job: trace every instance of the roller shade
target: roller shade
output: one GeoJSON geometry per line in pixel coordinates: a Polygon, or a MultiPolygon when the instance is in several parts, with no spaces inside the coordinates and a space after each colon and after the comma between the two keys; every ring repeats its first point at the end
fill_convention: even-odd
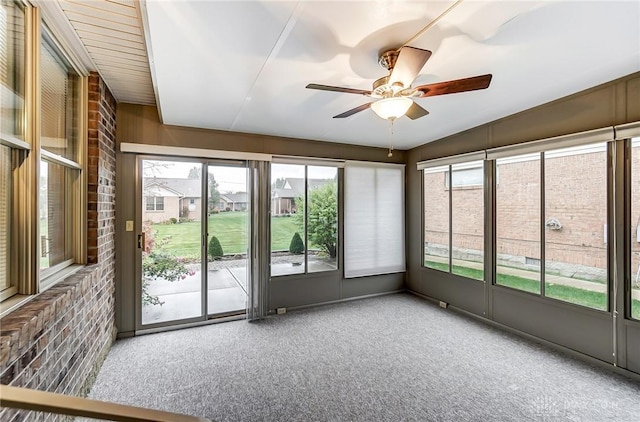
{"type": "Polygon", "coordinates": [[[308,165],[311,166],[325,166],[342,168],[345,167],[345,161],[343,160],[328,159],[322,158],[303,157],[285,156],[273,156],[272,161],[273,163],[280,164],[308,165]]]}
{"type": "Polygon", "coordinates": [[[423,170],[429,168],[444,166],[472,161],[484,160],[486,157],[486,152],[484,150],[468,153],[447,157],[440,158],[429,160],[422,161],[417,163],[417,170],[423,170]]]}
{"type": "Polygon", "coordinates": [[[614,127],[615,133],[615,139],[617,140],[628,139],[636,137],[640,137],[640,122],[635,122],[617,126],[614,127]]]}
{"type": "Polygon", "coordinates": [[[582,132],[540,140],[491,149],[487,150],[487,159],[496,159],[508,157],[516,155],[521,155],[540,152],[554,149],[574,147],[592,143],[610,141],[614,139],[614,130],[612,126],[605,128],[582,132]]]}
{"type": "Polygon", "coordinates": [[[163,155],[177,157],[203,158],[241,160],[268,161],[272,160],[272,154],[240,152],[236,151],[215,150],[195,148],[168,146],[155,145],[131,143],[120,143],[120,152],[127,153],[151,154],[158,155],[163,155]]]}
{"type": "Polygon", "coordinates": [[[404,173],[404,166],[376,163],[367,163],[346,161],[344,186],[345,191],[344,246],[344,265],[346,278],[401,272],[406,270],[405,248],[404,173]]]}

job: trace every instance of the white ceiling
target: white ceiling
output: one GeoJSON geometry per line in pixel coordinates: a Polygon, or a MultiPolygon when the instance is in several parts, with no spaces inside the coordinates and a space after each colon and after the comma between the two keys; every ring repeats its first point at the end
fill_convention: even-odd
{"type": "Polygon", "coordinates": [[[387,73],[377,62],[379,51],[403,45],[456,2],[452,1],[173,1],[143,0],[141,10],[157,101],[163,122],[169,124],[385,147],[392,143],[397,149],[411,148],[591,87],[640,70],[640,1],[463,1],[408,45],[434,52],[413,86],[491,73],[494,78],[487,90],[416,99],[431,114],[414,121],[404,117],[397,120],[391,137],[388,124],[369,109],[345,119],[332,119],[337,114],[372,100],[359,95],[304,89],[308,82],[370,90],[372,82],[387,73]]]}

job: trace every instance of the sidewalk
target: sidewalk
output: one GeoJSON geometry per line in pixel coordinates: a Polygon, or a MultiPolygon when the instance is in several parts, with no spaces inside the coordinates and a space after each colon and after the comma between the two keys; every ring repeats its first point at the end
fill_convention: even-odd
{"type": "MultiPolygon", "coordinates": [[[[607,293],[607,285],[599,283],[555,275],[550,275],[546,274],[545,279],[546,283],[568,286],[585,290],[603,293],[607,293]]],[[[500,274],[505,274],[528,279],[539,280],[539,273],[532,271],[510,267],[502,266],[498,266],[496,271],[500,274]]],[[[452,261],[453,265],[482,270],[484,264],[477,262],[454,259],[452,261]]],[[[448,258],[435,256],[428,256],[428,260],[440,263],[448,263],[448,258]]],[[[632,299],[640,301],[640,289],[634,288],[632,291],[632,299]]]]}

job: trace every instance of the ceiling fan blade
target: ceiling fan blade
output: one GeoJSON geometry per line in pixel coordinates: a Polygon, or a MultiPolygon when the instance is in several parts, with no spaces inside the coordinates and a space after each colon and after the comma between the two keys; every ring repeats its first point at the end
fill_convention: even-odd
{"type": "Polygon", "coordinates": [[[406,46],[400,49],[395,65],[390,73],[389,84],[392,85],[395,83],[400,82],[404,88],[410,87],[415,78],[420,72],[431,55],[432,51],[406,46]]]}
{"type": "Polygon", "coordinates": [[[491,74],[484,75],[461,79],[424,85],[419,86],[414,88],[418,91],[422,91],[421,97],[425,97],[448,94],[462,92],[485,89],[489,86],[492,78],[491,74]]]}
{"type": "Polygon", "coordinates": [[[408,110],[405,115],[409,118],[413,120],[420,118],[429,114],[429,112],[414,101],[413,103],[408,110]]]}
{"type": "Polygon", "coordinates": [[[333,117],[334,118],[343,118],[348,117],[352,115],[367,109],[370,108],[371,103],[367,103],[365,104],[364,104],[349,110],[333,117]]]}
{"type": "Polygon", "coordinates": [[[331,86],[327,85],[315,84],[309,84],[305,87],[308,89],[313,89],[318,90],[338,92],[345,93],[359,94],[367,96],[371,95],[371,91],[357,89],[351,88],[331,86]]]}

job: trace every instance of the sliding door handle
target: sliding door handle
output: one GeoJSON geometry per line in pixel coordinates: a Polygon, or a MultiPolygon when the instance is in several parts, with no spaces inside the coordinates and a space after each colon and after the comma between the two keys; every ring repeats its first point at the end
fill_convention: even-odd
{"type": "Polygon", "coordinates": [[[143,249],[143,251],[145,250],[146,238],[146,233],[144,232],[142,233],[137,235],[137,245],[138,249],[143,249]]]}

